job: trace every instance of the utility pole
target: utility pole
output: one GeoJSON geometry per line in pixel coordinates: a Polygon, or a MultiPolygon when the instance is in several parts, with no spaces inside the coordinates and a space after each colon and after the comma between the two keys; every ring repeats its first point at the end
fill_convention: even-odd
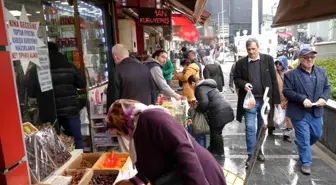
{"type": "Polygon", "coordinates": [[[223,35],[223,41],[224,39],[224,12],[225,14],[224,5],[224,0],[221,1],[222,5],[222,26],[223,32],[222,37],[223,35]]]}

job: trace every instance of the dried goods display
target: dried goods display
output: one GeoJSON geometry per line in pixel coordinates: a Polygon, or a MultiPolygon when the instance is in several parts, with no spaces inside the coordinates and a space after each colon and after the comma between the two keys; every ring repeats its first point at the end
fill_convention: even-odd
{"type": "Polygon", "coordinates": [[[82,160],[81,163],[80,168],[92,168],[93,166],[94,165],[86,160],[82,160]]]}
{"type": "Polygon", "coordinates": [[[60,135],[59,138],[63,143],[69,152],[72,152],[75,148],[74,142],[74,138],[70,136],[62,135],[60,135]]]}
{"type": "Polygon", "coordinates": [[[56,170],[56,167],[52,160],[48,154],[44,149],[42,143],[36,141],[35,144],[35,156],[37,159],[37,164],[38,174],[37,178],[40,182],[41,181],[47,177],[56,170]]]}
{"type": "Polygon", "coordinates": [[[84,172],[65,172],[61,175],[66,176],[71,176],[72,178],[71,184],[69,185],[75,185],[79,184],[79,183],[83,177],[84,176],[84,172]]]}
{"type": "Polygon", "coordinates": [[[70,153],[63,144],[54,131],[52,127],[48,127],[36,133],[36,137],[38,142],[41,143],[42,146],[51,158],[56,166],[60,167],[64,164],[71,158],[71,154],[70,153]]]}
{"type": "Polygon", "coordinates": [[[119,174],[116,173],[112,174],[95,174],[89,183],[89,185],[112,185],[115,181],[118,175],[119,174]]]}

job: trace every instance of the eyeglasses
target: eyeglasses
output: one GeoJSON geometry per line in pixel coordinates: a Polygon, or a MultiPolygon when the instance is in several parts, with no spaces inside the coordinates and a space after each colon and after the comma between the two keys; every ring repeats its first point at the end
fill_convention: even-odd
{"type": "Polygon", "coordinates": [[[313,60],[317,57],[313,56],[302,56],[303,59],[307,60],[312,59],[313,60]]]}

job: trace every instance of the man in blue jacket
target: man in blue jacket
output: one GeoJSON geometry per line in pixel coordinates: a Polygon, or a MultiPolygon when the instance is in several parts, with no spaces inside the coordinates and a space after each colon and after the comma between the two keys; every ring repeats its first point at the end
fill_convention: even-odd
{"type": "Polygon", "coordinates": [[[306,48],[301,50],[299,54],[299,60],[300,64],[297,68],[286,73],[285,74],[283,93],[288,100],[287,115],[291,120],[295,128],[296,142],[298,149],[300,160],[302,165],[301,168],[302,173],[309,176],[311,172],[310,166],[312,165],[312,158],[311,145],[315,144],[322,135],[323,117],[324,112],[323,109],[330,95],[330,87],[325,70],[314,65],[314,61],[316,52],[306,48]]]}

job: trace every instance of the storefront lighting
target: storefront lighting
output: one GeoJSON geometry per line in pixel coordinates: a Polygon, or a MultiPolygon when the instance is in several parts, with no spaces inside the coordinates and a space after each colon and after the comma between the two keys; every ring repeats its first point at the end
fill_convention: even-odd
{"type": "Polygon", "coordinates": [[[36,11],[37,14],[40,14],[40,11],[36,11]]]}
{"type": "MultiPolygon", "coordinates": [[[[21,15],[21,11],[15,10],[11,10],[9,11],[13,16],[17,17],[15,16],[20,16],[21,15]]],[[[27,16],[31,16],[32,15],[27,13],[27,16]]]]}
{"type": "Polygon", "coordinates": [[[68,5],[68,2],[61,2],[62,5],[68,5]]]}

